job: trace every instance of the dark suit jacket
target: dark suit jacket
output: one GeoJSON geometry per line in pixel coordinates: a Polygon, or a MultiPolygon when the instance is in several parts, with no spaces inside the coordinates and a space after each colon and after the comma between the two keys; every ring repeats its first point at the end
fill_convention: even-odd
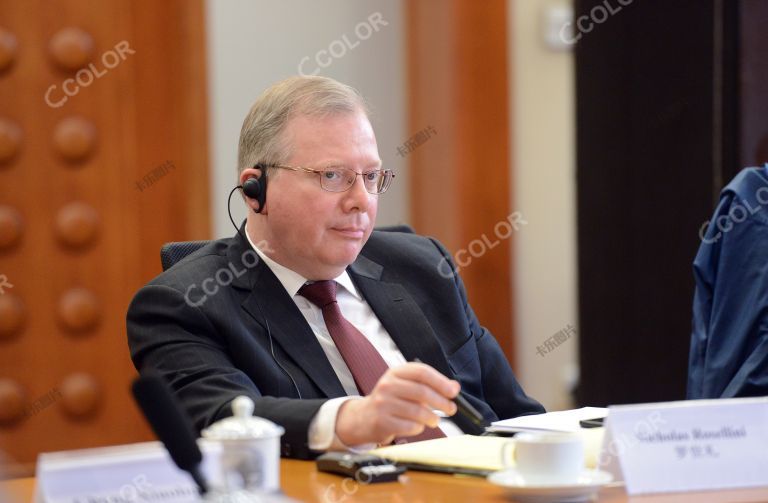
{"type": "MultiPolygon", "coordinates": [[[[156,371],[167,379],[199,430],[230,414],[230,401],[242,393],[255,399],[255,414],[281,424],[287,430],[281,441],[283,456],[307,458],[315,455],[308,447],[308,425],[320,406],[328,399],[346,394],[305,318],[266,264],[260,260],[241,235],[218,240],[187,257],[142,288],[134,298],[127,315],[128,340],[134,364],[139,372],[156,371]]],[[[355,262],[347,269],[353,281],[408,361],[417,358],[458,381],[472,403],[488,421],[544,411],[540,404],[524,394],[495,338],[480,324],[468,303],[460,277],[450,274],[452,263],[447,251],[434,240],[412,234],[374,231],[355,262]]],[[[476,427],[460,415],[452,418],[465,432],[477,432],[476,427]]]]}
{"type": "Polygon", "coordinates": [[[691,399],[714,398],[725,398],[768,395],[768,263],[765,252],[768,247],[768,164],[762,167],[744,169],[722,190],[719,203],[711,219],[693,264],[696,283],[693,307],[693,322],[690,350],[687,397],[691,399]]]}

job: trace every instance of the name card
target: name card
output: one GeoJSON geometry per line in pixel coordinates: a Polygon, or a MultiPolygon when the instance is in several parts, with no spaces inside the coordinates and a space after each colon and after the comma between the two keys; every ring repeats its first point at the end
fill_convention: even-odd
{"type": "MultiPolygon", "coordinates": [[[[160,441],[119,446],[40,454],[37,462],[35,503],[123,503],[142,502],[183,503],[200,501],[197,488],[189,475],[177,468],[160,441]]],[[[201,470],[208,480],[213,482],[218,471],[219,445],[200,440],[200,446],[204,457],[201,470]]]]}
{"type": "Polygon", "coordinates": [[[692,491],[761,486],[768,486],[768,398],[738,398],[740,399],[697,400],[609,407],[605,436],[599,464],[615,474],[617,462],[626,485],[627,493],[631,495],[647,493],[692,491]]]}

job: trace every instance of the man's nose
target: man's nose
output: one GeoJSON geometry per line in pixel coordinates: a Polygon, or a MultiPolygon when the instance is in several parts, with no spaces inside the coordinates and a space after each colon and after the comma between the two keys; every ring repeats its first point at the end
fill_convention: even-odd
{"type": "Polygon", "coordinates": [[[348,206],[348,211],[354,209],[361,211],[367,211],[370,195],[366,189],[363,178],[363,175],[358,175],[350,188],[346,192],[346,203],[348,206]]]}

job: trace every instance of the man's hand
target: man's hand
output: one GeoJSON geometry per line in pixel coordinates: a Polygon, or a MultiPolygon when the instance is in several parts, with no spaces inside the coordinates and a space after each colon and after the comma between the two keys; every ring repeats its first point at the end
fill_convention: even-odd
{"type": "Polygon", "coordinates": [[[349,446],[371,443],[389,444],[397,437],[417,435],[423,431],[426,426],[437,427],[440,418],[432,410],[438,410],[450,416],[456,413],[456,405],[450,400],[459,393],[460,386],[457,381],[449,379],[430,366],[422,363],[407,363],[399,367],[391,368],[381,377],[371,394],[358,400],[349,400],[342,405],[338,413],[336,423],[336,434],[343,443],[349,446]]]}

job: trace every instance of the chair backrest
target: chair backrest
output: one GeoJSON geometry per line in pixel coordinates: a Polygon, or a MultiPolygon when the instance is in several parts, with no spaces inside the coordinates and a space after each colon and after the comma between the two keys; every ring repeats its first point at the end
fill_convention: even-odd
{"type": "MultiPolygon", "coordinates": [[[[201,241],[193,241],[173,242],[165,243],[161,248],[160,254],[163,271],[167,270],[181,260],[212,241],[207,240],[201,241]]],[[[398,225],[378,227],[376,230],[387,232],[395,232],[414,233],[413,227],[403,224],[398,225]]]]}
{"type": "Polygon", "coordinates": [[[187,256],[211,242],[212,241],[207,240],[195,241],[171,242],[162,245],[160,253],[162,267],[164,271],[168,269],[187,256]]]}

